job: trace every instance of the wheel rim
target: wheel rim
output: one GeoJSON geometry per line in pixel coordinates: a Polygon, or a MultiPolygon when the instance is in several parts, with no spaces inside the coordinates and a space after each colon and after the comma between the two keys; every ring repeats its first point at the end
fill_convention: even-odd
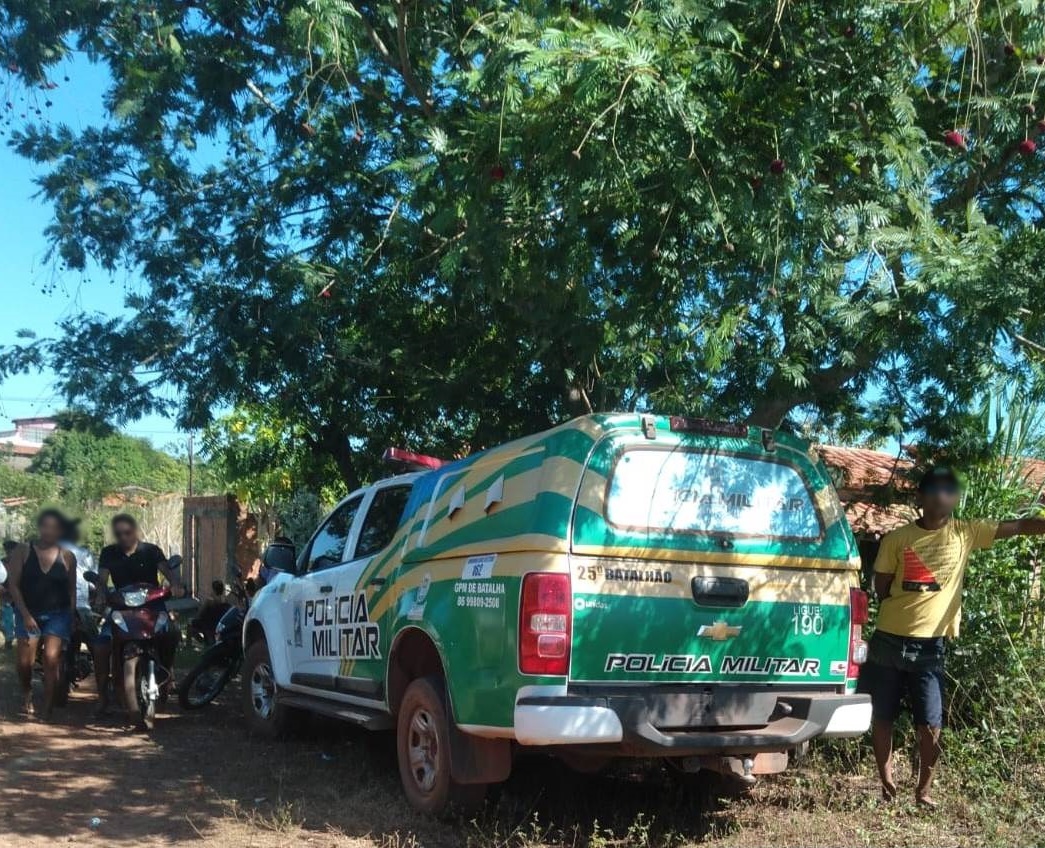
{"type": "Polygon", "coordinates": [[[271,667],[266,663],[259,663],[254,669],[251,675],[250,688],[252,706],[256,714],[261,718],[266,720],[270,718],[275,706],[275,687],[271,667]]]}
{"type": "Polygon", "coordinates": [[[409,725],[407,751],[411,774],[418,788],[425,793],[431,792],[435,785],[438,775],[439,742],[435,723],[430,713],[423,708],[419,708],[414,713],[409,725]]]}

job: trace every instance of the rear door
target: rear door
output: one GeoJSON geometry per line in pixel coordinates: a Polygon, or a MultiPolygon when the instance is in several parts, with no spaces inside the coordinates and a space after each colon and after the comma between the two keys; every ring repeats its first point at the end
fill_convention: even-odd
{"type": "Polygon", "coordinates": [[[344,610],[340,659],[338,666],[338,690],[344,694],[377,699],[382,697],[389,635],[381,626],[375,606],[375,597],[384,590],[398,553],[391,548],[413,485],[410,481],[376,487],[365,505],[365,512],[352,542],[353,550],[350,563],[340,571],[337,586],[338,604],[344,610]]]}
{"type": "Polygon", "coordinates": [[[844,684],[848,653],[851,538],[830,484],[804,452],[787,446],[766,447],[745,437],[660,433],[653,442],[640,436],[607,438],[596,448],[586,468],[575,511],[572,544],[574,611],[571,680],[634,683],[734,683],[844,684]]]}

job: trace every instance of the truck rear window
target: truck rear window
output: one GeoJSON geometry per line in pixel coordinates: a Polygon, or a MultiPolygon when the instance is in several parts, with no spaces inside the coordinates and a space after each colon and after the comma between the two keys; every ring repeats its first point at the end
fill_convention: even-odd
{"type": "Polygon", "coordinates": [[[811,540],[821,538],[824,524],[808,487],[797,469],[783,462],[739,455],[693,450],[633,449],[625,450],[618,458],[610,476],[606,501],[606,520],[618,528],[641,532],[725,535],[730,537],[811,540]]]}

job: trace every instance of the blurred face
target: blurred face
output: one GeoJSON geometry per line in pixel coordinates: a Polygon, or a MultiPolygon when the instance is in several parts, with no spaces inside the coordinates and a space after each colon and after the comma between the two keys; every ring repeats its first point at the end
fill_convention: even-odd
{"type": "Polygon", "coordinates": [[[38,531],[39,541],[43,544],[48,546],[56,544],[60,540],[63,528],[61,523],[54,516],[44,516],[38,523],[37,527],[38,531]]]}
{"type": "Polygon", "coordinates": [[[959,488],[954,482],[943,481],[930,483],[920,494],[920,502],[925,514],[932,517],[947,517],[951,515],[958,505],[960,494],[959,488]]]}
{"type": "Polygon", "coordinates": [[[128,550],[132,549],[135,545],[137,541],[137,528],[126,522],[121,522],[114,525],[113,530],[116,541],[123,549],[128,550]]]}

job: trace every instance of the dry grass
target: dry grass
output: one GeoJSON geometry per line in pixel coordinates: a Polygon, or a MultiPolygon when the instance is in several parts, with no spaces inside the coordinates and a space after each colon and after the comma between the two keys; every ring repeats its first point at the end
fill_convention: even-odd
{"type": "Polygon", "coordinates": [[[390,848],[551,848],[618,846],[734,846],[937,845],[1032,844],[1041,841],[1041,828],[1019,787],[993,804],[966,800],[976,794],[946,778],[941,789],[942,811],[926,816],[907,803],[879,805],[870,766],[857,743],[839,746],[781,777],[765,780],[747,796],[731,795],[722,784],[683,778],[658,765],[628,764],[600,776],[577,776],[555,761],[539,757],[521,758],[509,783],[495,790],[485,811],[471,822],[442,823],[418,815],[406,806],[399,791],[391,737],[306,719],[292,739],[274,744],[246,738],[236,703],[229,698],[201,713],[164,715],[150,736],[130,733],[120,726],[92,724],[90,695],[79,693],[54,727],[12,719],[15,702],[10,653],[0,657],[0,844],[32,848],[52,848],[56,841],[111,846],[210,845],[259,848],[290,846],[390,848]],[[103,820],[95,830],[88,825],[94,815],[103,820]]]}

